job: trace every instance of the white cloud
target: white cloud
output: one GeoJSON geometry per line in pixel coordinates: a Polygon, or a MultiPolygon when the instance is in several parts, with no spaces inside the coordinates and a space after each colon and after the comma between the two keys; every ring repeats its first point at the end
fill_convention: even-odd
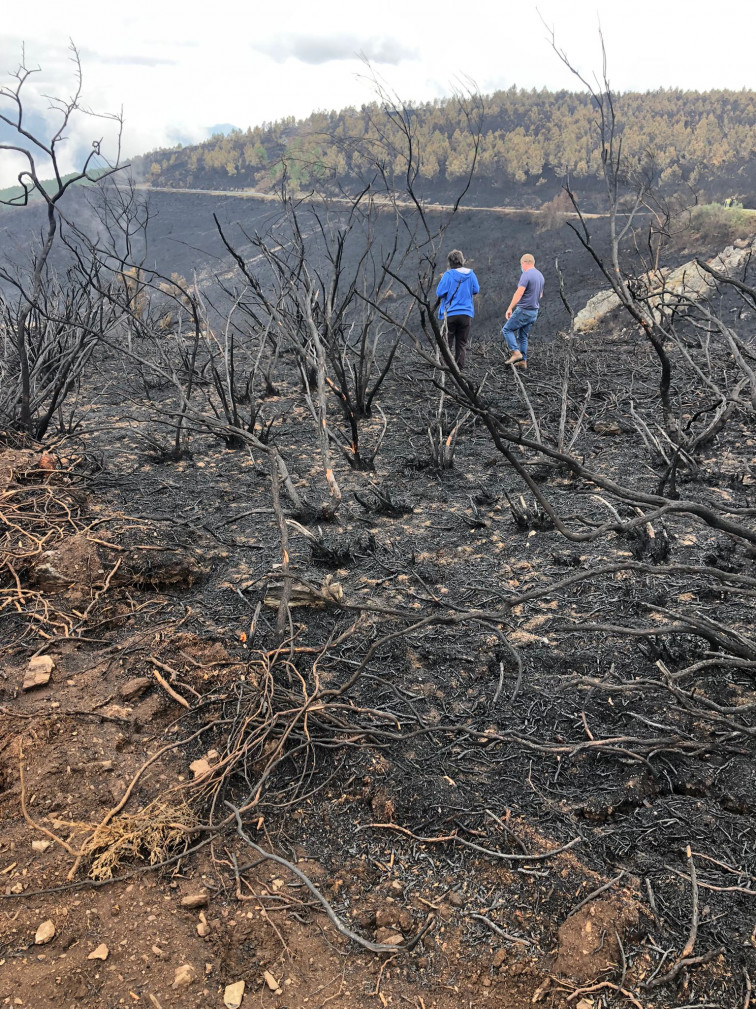
{"type": "MultiPolygon", "coordinates": [[[[176,137],[203,139],[206,125],[229,121],[243,128],[290,115],[302,118],[314,109],[337,109],[370,101],[375,96],[357,55],[361,52],[379,65],[392,91],[414,102],[451,92],[456,75],[470,75],[484,92],[510,86],[570,88],[577,84],[548,45],[547,33],[534,6],[488,9],[479,3],[468,9],[451,0],[439,0],[431,7],[407,4],[405,0],[383,0],[379,7],[358,7],[345,0],[288,0],[285,7],[230,0],[215,17],[203,0],[169,0],[144,8],[37,0],[33,7],[5,4],[0,42],[0,82],[18,65],[24,39],[29,63],[43,68],[30,91],[31,108],[41,113],[47,108],[42,92],[67,97],[75,85],[68,46],[72,37],[83,56],[83,103],[98,111],[125,111],[124,150],[129,156],[174,143],[176,137]]],[[[712,17],[708,0],[659,5],[658,0],[636,0],[631,8],[601,0],[574,0],[568,9],[561,0],[538,0],[544,19],[556,27],[557,41],[587,75],[601,68],[597,5],[607,45],[610,81],[617,89],[756,87],[756,73],[751,52],[756,13],[750,0],[732,0],[714,32],[703,34],[712,17]]],[[[70,151],[79,154],[105,126],[85,119],[71,131],[70,151]]],[[[8,176],[7,158],[0,151],[0,185],[8,176]]]]}
{"type": "Polygon", "coordinates": [[[294,59],[306,64],[316,65],[332,61],[352,60],[362,57],[377,63],[396,65],[403,60],[417,59],[417,51],[389,36],[371,36],[363,37],[352,34],[315,35],[298,33],[277,34],[268,40],[251,43],[251,48],[269,56],[277,62],[294,59]]]}

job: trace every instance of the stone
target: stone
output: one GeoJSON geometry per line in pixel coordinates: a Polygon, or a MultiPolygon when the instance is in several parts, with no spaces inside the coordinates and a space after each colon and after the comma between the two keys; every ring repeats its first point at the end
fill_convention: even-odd
{"type": "Polygon", "coordinates": [[[452,891],[449,896],[449,902],[453,907],[460,908],[464,906],[466,902],[466,898],[461,892],[457,891],[452,891]]]}
{"type": "Polygon", "coordinates": [[[197,974],[195,968],[190,964],[183,964],[175,969],[175,973],[172,988],[175,989],[188,986],[197,980],[197,974]]]}
{"type": "Polygon", "coordinates": [[[80,533],[66,539],[58,546],[40,554],[31,574],[33,581],[40,590],[53,593],[63,592],[75,586],[77,595],[87,594],[95,583],[102,581],[104,573],[96,545],[89,540],[86,533],[80,533]]]}
{"type": "Polygon", "coordinates": [[[127,722],[131,722],[132,720],[133,709],[112,703],[102,709],[102,713],[106,715],[110,718],[127,722]]]}
{"type": "Polygon", "coordinates": [[[51,847],[52,842],[47,840],[35,840],[30,843],[34,852],[43,853],[51,847]]]}
{"type": "Polygon", "coordinates": [[[266,970],[263,975],[264,980],[270,990],[280,994],[281,990],[279,983],[271,973],[266,970]]]}
{"type": "Polygon", "coordinates": [[[56,931],[53,921],[48,919],[39,925],[35,935],[34,943],[37,945],[43,945],[48,943],[54,938],[56,931]]]}
{"type": "Polygon", "coordinates": [[[380,928],[376,930],[375,937],[377,942],[386,945],[393,946],[400,945],[403,941],[403,936],[398,932],[389,928],[380,928]]]}
{"type": "Polygon", "coordinates": [[[242,980],[237,982],[230,984],[225,987],[223,1001],[227,1009],[237,1009],[241,1006],[245,988],[245,981],[242,980]]]}
{"type": "Polygon", "coordinates": [[[139,697],[153,682],[149,677],[136,677],[130,679],[119,688],[120,697],[124,700],[129,701],[139,697]]]}
{"type": "MultiPolygon", "coordinates": [[[[678,306],[680,295],[693,302],[709,296],[717,290],[714,278],[699,267],[694,259],[673,270],[652,271],[639,278],[648,295],[647,309],[658,320],[663,310],[667,312],[678,306]]],[[[580,333],[590,331],[622,303],[613,290],[603,290],[590,299],[582,310],[577,313],[573,321],[573,332],[580,333]]],[[[707,263],[717,272],[736,277],[753,252],[753,240],[727,247],[707,263]]]]}
{"type": "Polygon", "coordinates": [[[23,692],[45,685],[49,682],[52,671],[55,667],[53,659],[48,656],[35,656],[30,661],[25,676],[22,687],[23,692]]]}
{"type": "Polygon", "coordinates": [[[205,758],[199,758],[191,763],[190,767],[195,779],[199,778],[211,770],[211,766],[205,758]]]}
{"type": "Polygon", "coordinates": [[[593,425],[593,431],[598,434],[609,435],[620,435],[623,433],[620,425],[614,422],[608,421],[596,421],[593,425]]]}
{"type": "Polygon", "coordinates": [[[494,953],[493,960],[493,964],[494,968],[498,969],[503,965],[507,958],[507,951],[504,949],[499,949],[494,953]]]}
{"type": "Polygon", "coordinates": [[[102,943],[88,955],[87,960],[99,960],[106,961],[109,955],[109,947],[104,943],[102,943]]]}
{"type": "Polygon", "coordinates": [[[203,891],[185,896],[181,899],[180,903],[182,907],[192,909],[206,906],[209,901],[209,894],[203,891]]]}
{"type": "Polygon", "coordinates": [[[154,944],[151,948],[153,953],[161,960],[168,960],[168,953],[154,944]]]}

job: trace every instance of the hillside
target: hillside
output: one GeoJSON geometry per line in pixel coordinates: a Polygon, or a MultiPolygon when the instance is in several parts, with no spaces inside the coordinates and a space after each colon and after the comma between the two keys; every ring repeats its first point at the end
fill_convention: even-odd
{"type": "MultiPolygon", "coordinates": [[[[5,447],[0,455],[4,515],[13,526],[2,547],[16,577],[5,576],[0,769],[5,879],[0,998],[14,999],[34,984],[34,1005],[146,1004],[192,1009],[221,1004],[225,986],[245,981],[247,998],[273,1007],[334,1004],[353,1009],[375,1002],[453,1009],[464,1003],[563,1009],[602,993],[605,1007],[740,1006],[754,966],[752,905],[756,870],[752,641],[754,447],[746,402],[679,475],[680,497],[649,503],[668,467],[645,430],[658,432],[657,366],[651,348],[617,314],[594,333],[555,340],[546,316],[540,320],[526,377],[504,367],[501,345],[476,330],[468,373],[476,388],[485,382],[484,415],[499,418],[493,439],[481,417],[466,417],[450,469],[434,465],[428,431],[455,423],[456,406],[440,417],[432,361],[403,344],[379,401],[389,424],[373,470],[356,471],[341,452],[331,457],[344,499],[332,521],[273,498],[266,452],[215,437],[209,343],[196,362],[197,410],[183,458],[170,460],[161,432],[177,413],[176,388],[154,370],[174,341],[138,339],[139,364],[104,346],[70,407],[89,421],[51,453],[5,447]],[[283,548],[298,582],[283,645],[276,637],[283,548]],[[566,438],[579,473],[548,454],[559,442],[561,388],[566,388],[566,438]],[[735,522],[736,532],[711,527],[706,513],[735,522]],[[538,506],[539,497],[556,508],[556,525],[538,506]]],[[[325,489],[317,435],[289,348],[279,355],[255,430],[269,427],[298,489],[314,506],[325,489]]],[[[680,409],[691,424],[708,397],[682,350],[673,352],[680,409]]],[[[238,394],[255,364],[255,343],[237,349],[238,394]]],[[[375,447],[383,426],[379,415],[361,420],[361,438],[375,447]]],[[[328,424],[340,440],[346,421],[333,398],[328,424]]],[[[709,378],[733,367],[720,345],[709,378]]],[[[739,331],[752,347],[753,319],[739,331]]]]}
{"type": "MultiPolygon", "coordinates": [[[[416,105],[404,111],[401,126],[411,133],[419,154],[420,186],[428,198],[444,199],[469,171],[472,155],[469,135],[480,127],[482,132],[473,197],[478,202],[537,206],[553,197],[567,173],[582,190],[590,191],[601,163],[596,143],[595,111],[588,94],[576,92],[525,91],[514,88],[464,102],[452,99],[416,105]]],[[[362,107],[315,113],[304,120],[289,119],[237,131],[196,146],[155,151],[134,160],[136,174],[150,184],[180,188],[234,189],[251,188],[266,191],[278,184],[284,165],[291,184],[304,190],[314,185],[355,188],[379,160],[389,177],[406,171],[395,113],[376,103],[362,107]]],[[[668,192],[691,187],[711,198],[735,197],[752,207],[755,190],[756,91],[661,91],[617,95],[616,107],[626,166],[650,172],[668,192]]]]}

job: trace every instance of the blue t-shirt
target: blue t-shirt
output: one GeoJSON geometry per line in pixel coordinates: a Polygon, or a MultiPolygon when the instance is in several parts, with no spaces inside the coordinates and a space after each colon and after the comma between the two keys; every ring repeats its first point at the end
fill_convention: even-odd
{"type": "Polygon", "coordinates": [[[521,276],[518,283],[518,287],[523,287],[526,289],[516,307],[531,310],[538,310],[540,306],[540,301],[544,285],[544,277],[534,266],[530,269],[522,272],[521,276]]]}
{"type": "Polygon", "coordinates": [[[473,296],[479,293],[479,284],[474,272],[467,267],[448,269],[444,274],[437,288],[437,296],[441,299],[437,318],[441,319],[445,316],[457,316],[462,315],[474,317],[473,296]]]}

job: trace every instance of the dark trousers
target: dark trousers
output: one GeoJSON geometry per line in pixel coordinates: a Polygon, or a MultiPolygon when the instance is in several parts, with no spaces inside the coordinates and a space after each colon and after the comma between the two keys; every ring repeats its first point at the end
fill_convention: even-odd
{"type": "Polygon", "coordinates": [[[464,367],[471,325],[472,317],[465,315],[448,316],[446,320],[447,324],[448,344],[454,354],[457,365],[461,371],[464,367]]]}

